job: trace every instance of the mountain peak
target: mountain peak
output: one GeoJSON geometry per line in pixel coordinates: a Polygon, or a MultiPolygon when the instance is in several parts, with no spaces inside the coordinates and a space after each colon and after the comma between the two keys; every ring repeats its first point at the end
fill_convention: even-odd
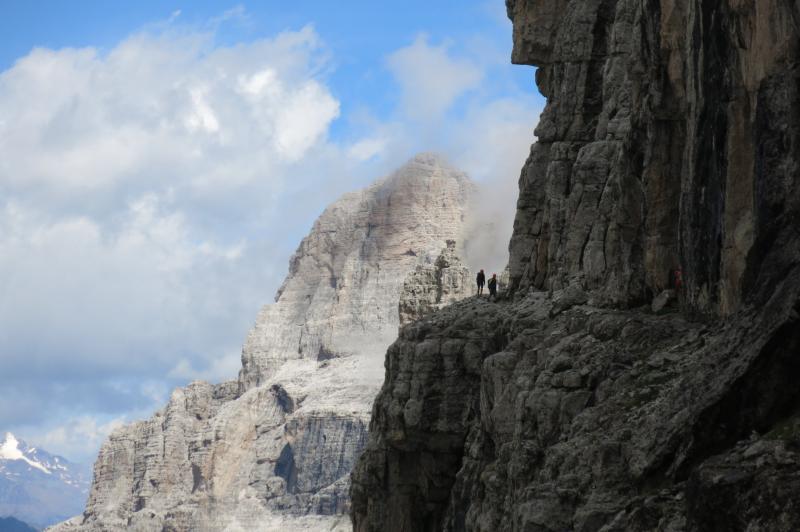
{"type": "Polygon", "coordinates": [[[21,460],[25,462],[30,466],[39,470],[49,475],[52,472],[46,467],[37,461],[31,459],[25,454],[21,448],[26,448],[27,446],[16,438],[11,432],[6,432],[3,443],[0,446],[0,459],[11,460],[21,460]]]}
{"type": "Polygon", "coordinates": [[[411,162],[430,165],[433,166],[449,166],[449,163],[445,157],[441,154],[437,152],[420,152],[415,155],[410,161],[411,162]]]}
{"type": "MultiPolygon", "coordinates": [[[[40,529],[63,520],[67,516],[74,515],[80,512],[87,497],[91,478],[91,471],[82,464],[74,464],[62,457],[51,454],[44,449],[30,445],[10,432],[0,432],[0,484],[3,488],[0,492],[0,515],[12,516],[40,529]]],[[[6,530],[9,524],[0,521],[0,530],[6,530]]]]}
{"type": "Polygon", "coordinates": [[[409,159],[401,166],[385,178],[376,182],[373,186],[379,187],[389,191],[393,191],[399,188],[415,187],[421,184],[438,181],[443,184],[448,181],[453,185],[461,189],[464,194],[469,195],[473,192],[475,185],[466,173],[452,165],[443,155],[433,152],[421,152],[409,159]]]}
{"type": "Polygon", "coordinates": [[[463,178],[469,179],[466,173],[454,166],[446,156],[437,152],[420,152],[415,155],[404,164],[398,171],[403,171],[404,169],[413,168],[426,167],[441,170],[448,174],[463,178]]]}

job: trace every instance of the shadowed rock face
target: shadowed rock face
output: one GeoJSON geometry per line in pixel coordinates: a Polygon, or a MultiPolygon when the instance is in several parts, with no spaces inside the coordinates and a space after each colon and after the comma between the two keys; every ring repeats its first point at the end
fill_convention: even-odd
{"type": "Polygon", "coordinates": [[[386,381],[374,405],[367,446],[352,475],[352,517],[356,531],[597,531],[706,530],[791,531],[800,528],[797,488],[800,475],[800,395],[794,379],[800,369],[800,215],[798,56],[800,2],[764,0],[507,0],[514,27],[513,62],[537,66],[536,83],[549,100],[536,131],[538,138],[522,171],[514,230],[510,245],[510,299],[494,304],[475,299],[455,304],[407,326],[386,355],[386,381]],[[670,285],[670,270],[682,268],[684,284],[676,303],[649,304],[670,285]]]}
{"type": "MultiPolygon", "coordinates": [[[[387,380],[374,405],[369,441],[352,476],[352,515],[356,531],[479,530],[593,531],[722,530],[795,530],[800,523],[795,490],[800,473],[799,391],[793,382],[799,368],[800,321],[784,303],[774,302],[763,309],[712,326],[687,320],[678,313],[656,315],[643,311],[611,311],[580,303],[564,307],[565,291],[549,295],[537,292],[511,302],[496,304],[477,299],[463,301],[406,327],[387,354],[387,380]],[[763,498],[760,490],[769,486],[770,499],[763,498]]],[[[794,281],[791,297],[798,299],[800,282],[794,281]]]]}
{"type": "Polygon", "coordinates": [[[772,0],[679,0],[508,1],[507,7],[514,24],[513,62],[538,66],[535,82],[549,100],[536,131],[538,139],[522,172],[516,222],[511,243],[511,277],[514,288],[560,288],[578,276],[585,289],[597,291],[602,301],[622,306],[647,300],[668,286],[670,271],[682,266],[688,305],[703,312],[730,314],[753,296],[763,303],[772,288],[762,286],[774,267],[786,267],[793,257],[770,256],[766,247],[783,239],[800,201],[796,185],[799,124],[797,3],[772,0]],[[774,257],[776,266],[764,264],[774,257]]]}

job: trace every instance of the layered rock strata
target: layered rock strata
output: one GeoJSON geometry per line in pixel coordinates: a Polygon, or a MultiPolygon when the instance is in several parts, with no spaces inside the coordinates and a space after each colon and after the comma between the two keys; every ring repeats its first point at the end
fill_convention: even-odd
{"type": "Polygon", "coordinates": [[[407,326],[387,353],[387,380],[374,405],[369,441],[352,475],[352,514],[356,531],[511,530],[557,531],[750,530],[796,530],[800,523],[800,509],[797,505],[800,393],[795,383],[800,366],[800,319],[790,303],[800,298],[800,283],[796,278],[761,311],[751,311],[719,324],[692,323],[679,313],[656,315],[643,310],[610,310],[579,302],[569,288],[552,294],[534,292],[511,302],[493,303],[474,298],[454,305],[407,326]]]}
{"type": "Polygon", "coordinates": [[[474,188],[470,180],[434,155],[421,154],[387,178],[359,192],[347,194],[324,211],[292,258],[288,275],[274,303],[263,307],[244,345],[239,380],[216,385],[198,382],[174,391],[168,405],[150,418],[115,431],[102,447],[94,469],[94,479],[85,513],[56,530],[167,530],[176,531],[259,530],[349,530],[349,473],[365,443],[370,406],[381,384],[383,355],[399,329],[398,305],[406,277],[420,265],[434,262],[448,241],[461,241],[462,222],[474,188]]]}
{"type": "MultiPolygon", "coordinates": [[[[596,291],[607,302],[623,306],[644,301],[670,286],[670,272],[682,267],[687,305],[703,312],[729,314],[740,308],[749,295],[758,293],[762,304],[772,288],[759,285],[770,251],[777,252],[800,201],[796,186],[800,118],[797,77],[798,39],[798,5],[794,2],[742,0],[671,0],[507,1],[514,28],[513,63],[535,65],[537,88],[549,99],[536,130],[538,139],[522,172],[516,222],[511,244],[511,280],[515,288],[558,289],[579,276],[585,289],[596,291]]],[[[779,260],[786,266],[791,262],[791,254],[779,260]]]]}
{"type": "Polygon", "coordinates": [[[459,303],[407,326],[387,353],[386,380],[374,407],[368,444],[352,475],[352,516],[356,531],[468,530],[583,531],[717,530],[790,531],[800,526],[797,498],[800,395],[794,379],[800,369],[800,233],[798,73],[800,3],[765,0],[507,0],[514,27],[513,62],[538,66],[535,82],[549,100],[536,131],[538,138],[522,171],[514,230],[510,245],[510,298],[496,304],[477,299],[459,303]],[[676,287],[678,309],[652,299],[676,287]],[[673,287],[676,269],[682,272],[683,286],[673,287]]]}
{"type": "Polygon", "coordinates": [[[408,276],[405,281],[399,304],[399,317],[401,326],[414,321],[436,310],[477,293],[477,286],[472,273],[467,266],[463,264],[456,250],[456,241],[450,240],[435,261],[431,264],[420,264],[408,276]]]}

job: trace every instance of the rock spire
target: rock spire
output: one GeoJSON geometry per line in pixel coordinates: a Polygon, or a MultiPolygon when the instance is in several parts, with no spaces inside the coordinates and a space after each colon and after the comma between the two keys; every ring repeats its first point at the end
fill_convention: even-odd
{"type": "Polygon", "coordinates": [[[420,154],[391,175],[358,192],[346,194],[326,209],[292,257],[288,273],[275,301],[262,309],[244,344],[239,380],[213,385],[199,381],[174,391],[168,404],[150,419],[116,430],[103,445],[94,468],[94,480],[85,513],[54,530],[173,530],[177,531],[256,530],[349,530],[349,472],[365,443],[371,404],[383,379],[383,359],[387,346],[396,338],[400,322],[398,308],[405,280],[418,266],[433,264],[448,241],[461,241],[464,217],[474,186],[468,177],[433,154],[420,154]]]}

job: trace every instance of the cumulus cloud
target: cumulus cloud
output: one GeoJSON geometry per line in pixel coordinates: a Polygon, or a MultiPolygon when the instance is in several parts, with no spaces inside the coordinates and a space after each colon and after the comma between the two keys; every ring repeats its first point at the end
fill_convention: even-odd
{"type": "MultiPolygon", "coordinates": [[[[172,388],[198,378],[217,382],[236,377],[241,344],[259,306],[269,301],[285,274],[288,257],[320,211],[336,197],[392,170],[418,151],[439,150],[483,185],[467,249],[470,266],[500,269],[505,263],[519,169],[530,144],[540,103],[527,94],[500,97],[482,86],[503,81],[498,59],[491,54],[467,55],[452,43],[431,43],[424,35],[388,56],[385,64],[400,90],[395,110],[382,117],[363,111],[358,132],[348,144],[330,139],[330,128],[342,111],[325,75],[330,54],[311,26],[248,43],[220,47],[210,31],[190,31],[173,25],[177,12],[165,26],[133,35],[104,53],[93,48],[32,51],[0,76],[0,322],[0,386],[15,402],[0,402],[0,424],[50,450],[74,457],[87,456],[116,424],[145,416],[163,404],[172,388]]],[[[212,22],[212,26],[247,15],[239,8],[212,22]]]]}
{"type": "Polygon", "coordinates": [[[155,35],[143,34],[131,37],[105,55],[94,49],[35,50],[0,76],[0,151],[4,161],[0,181],[14,190],[33,185],[92,191],[99,188],[129,184],[145,190],[168,178],[172,186],[191,188],[226,183],[232,186],[276,177],[282,163],[297,161],[322,137],[339,112],[339,103],[314,76],[314,51],[320,46],[315,32],[309,28],[236,48],[213,48],[210,38],[201,34],[155,35]]]}
{"type": "Polygon", "coordinates": [[[260,305],[269,300],[286,269],[286,259],[335,185],[349,188],[347,166],[329,160],[347,160],[327,138],[329,126],[339,114],[339,103],[322,78],[326,51],[311,27],[232,47],[216,46],[213,34],[171,28],[136,34],[104,53],[94,49],[35,49],[0,75],[0,342],[0,387],[17,402],[0,404],[0,422],[7,428],[48,427],[57,452],[67,452],[67,434],[81,434],[87,419],[72,423],[76,411],[91,411],[105,419],[97,428],[132,411],[149,412],[165,399],[148,382],[167,389],[198,377],[218,381],[236,377],[241,342],[260,305]],[[341,183],[315,188],[308,201],[286,213],[283,202],[325,174],[341,183]]]}

